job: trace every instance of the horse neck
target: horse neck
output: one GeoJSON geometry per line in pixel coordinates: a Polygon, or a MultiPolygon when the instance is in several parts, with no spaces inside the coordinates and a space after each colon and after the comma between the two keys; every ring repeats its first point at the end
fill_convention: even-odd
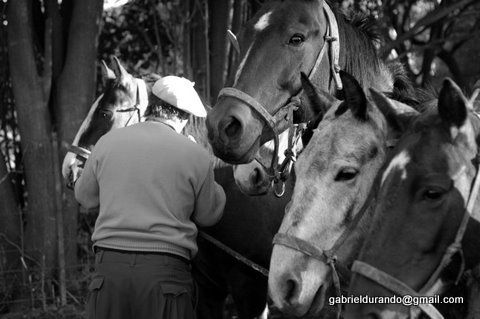
{"type": "Polygon", "coordinates": [[[214,155],[212,148],[208,141],[207,135],[206,122],[206,118],[202,118],[193,116],[190,116],[189,120],[183,131],[185,136],[191,135],[199,145],[206,149],[213,159],[214,161],[214,168],[221,168],[225,167],[229,165],[214,155]]]}

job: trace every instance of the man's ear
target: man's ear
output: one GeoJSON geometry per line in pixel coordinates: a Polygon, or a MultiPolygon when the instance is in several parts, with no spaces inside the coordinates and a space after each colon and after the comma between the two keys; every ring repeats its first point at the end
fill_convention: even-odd
{"type": "Polygon", "coordinates": [[[403,133],[408,127],[412,120],[418,116],[419,112],[407,105],[398,101],[390,99],[380,92],[375,89],[371,88],[370,92],[374,105],[379,109],[386,119],[389,126],[399,133],[403,133]]]}

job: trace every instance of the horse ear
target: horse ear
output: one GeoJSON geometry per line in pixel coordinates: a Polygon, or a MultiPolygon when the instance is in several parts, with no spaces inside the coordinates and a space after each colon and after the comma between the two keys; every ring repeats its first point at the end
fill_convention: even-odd
{"type": "Polygon", "coordinates": [[[467,108],[469,104],[467,100],[463,94],[461,90],[455,82],[449,78],[444,80],[442,88],[439,95],[438,104],[438,112],[440,117],[444,123],[448,125],[449,128],[459,128],[463,126],[467,118],[467,108]]]}
{"type": "Polygon", "coordinates": [[[117,78],[124,78],[129,76],[130,75],[126,70],[121,64],[118,58],[114,56],[113,58],[114,60],[114,72],[117,78]]]}
{"type": "Polygon", "coordinates": [[[310,103],[310,107],[314,114],[315,118],[319,117],[323,117],[323,116],[336,100],[336,98],[328,93],[321,90],[317,90],[308,77],[305,73],[301,72],[301,81],[302,87],[306,94],[310,103]]]}
{"type": "Polygon", "coordinates": [[[343,86],[345,100],[348,107],[352,112],[355,117],[360,120],[365,121],[368,119],[367,110],[367,101],[366,96],[362,88],[356,79],[351,75],[343,71],[340,71],[340,75],[344,88],[343,86]]]}
{"type": "Polygon", "coordinates": [[[104,81],[111,80],[115,79],[116,77],[114,72],[109,68],[104,60],[101,60],[102,64],[102,69],[101,67],[102,73],[102,77],[104,81]]]}
{"type": "Polygon", "coordinates": [[[382,93],[371,87],[370,91],[372,99],[374,103],[382,113],[385,117],[390,127],[391,127],[396,131],[402,133],[408,128],[408,126],[412,119],[418,116],[419,112],[407,105],[398,101],[393,100],[388,98],[382,93]]]}
{"type": "Polygon", "coordinates": [[[227,35],[229,40],[236,51],[238,55],[240,52],[240,48],[236,35],[229,29],[227,29],[227,35]]]}

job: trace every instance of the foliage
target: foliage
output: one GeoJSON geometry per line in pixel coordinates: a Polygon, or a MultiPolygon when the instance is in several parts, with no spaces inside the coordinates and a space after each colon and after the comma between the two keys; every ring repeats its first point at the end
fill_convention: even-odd
{"type": "Polygon", "coordinates": [[[107,60],[112,56],[116,56],[126,64],[128,69],[140,73],[174,74],[183,75],[182,51],[183,47],[182,43],[184,30],[189,21],[189,14],[183,10],[182,1],[178,0],[172,1],[138,0],[129,3],[125,6],[104,11],[103,17],[104,23],[100,37],[99,58],[107,60]]]}

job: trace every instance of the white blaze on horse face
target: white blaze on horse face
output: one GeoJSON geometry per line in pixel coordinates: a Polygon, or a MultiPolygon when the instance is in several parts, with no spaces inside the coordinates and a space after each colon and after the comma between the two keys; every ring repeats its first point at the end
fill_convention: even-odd
{"type": "MultiPolygon", "coordinates": [[[[94,113],[97,107],[99,102],[103,96],[102,93],[96,100],[91,107],[86,117],[82,123],[71,145],[78,146],[79,140],[83,134],[89,126],[94,113]]],[[[67,152],[63,161],[62,166],[62,174],[64,178],[68,177],[71,171],[72,167],[76,162],[76,154],[71,152],[67,152]]]]}
{"type": "Polygon", "coordinates": [[[270,15],[273,13],[270,11],[261,16],[257,22],[254,26],[254,29],[257,31],[261,31],[265,29],[269,24],[270,15]]]}
{"type": "Polygon", "coordinates": [[[382,185],[386,179],[392,172],[393,171],[397,169],[402,171],[401,179],[403,180],[407,178],[407,176],[406,165],[410,162],[411,158],[407,150],[403,150],[403,151],[394,157],[387,168],[383,174],[381,182],[381,186],[382,185]]]}

